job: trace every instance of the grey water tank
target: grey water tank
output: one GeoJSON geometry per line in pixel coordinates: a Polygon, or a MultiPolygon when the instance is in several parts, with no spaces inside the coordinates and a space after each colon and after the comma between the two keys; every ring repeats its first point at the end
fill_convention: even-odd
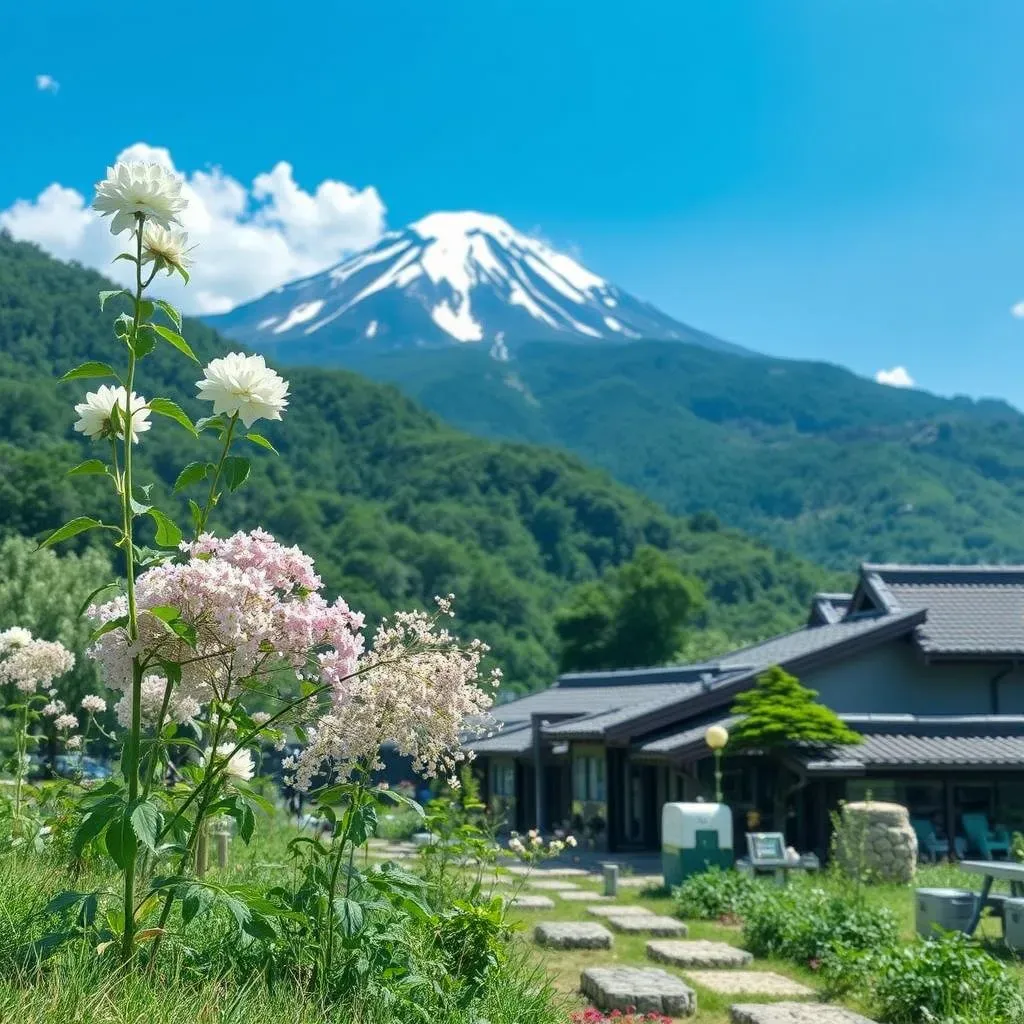
{"type": "Polygon", "coordinates": [[[916,927],[918,935],[927,938],[937,937],[936,925],[941,930],[966,932],[974,915],[976,895],[966,890],[947,888],[922,888],[915,891],[916,927]]]}

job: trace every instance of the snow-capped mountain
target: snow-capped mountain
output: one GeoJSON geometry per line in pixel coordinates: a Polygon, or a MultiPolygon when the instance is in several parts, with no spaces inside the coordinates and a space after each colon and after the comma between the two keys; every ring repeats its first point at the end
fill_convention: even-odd
{"type": "Polygon", "coordinates": [[[538,240],[516,230],[498,216],[466,211],[432,213],[399,232],[388,233],[374,246],[318,274],[291,283],[223,315],[206,318],[226,335],[265,351],[287,350],[289,356],[331,362],[331,349],[353,346],[378,350],[457,343],[486,345],[500,359],[519,343],[546,339],[620,342],[638,338],[685,341],[719,349],[744,350],[686,326],[617,287],[538,240]]]}

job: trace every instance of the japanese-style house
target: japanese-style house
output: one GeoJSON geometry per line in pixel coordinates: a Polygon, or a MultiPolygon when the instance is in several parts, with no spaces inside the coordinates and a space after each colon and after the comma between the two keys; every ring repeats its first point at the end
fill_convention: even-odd
{"type": "MultiPolygon", "coordinates": [[[[817,594],[803,627],[702,664],[563,675],[547,690],[498,705],[494,715],[504,726],[496,735],[473,743],[488,802],[514,829],[566,827],[609,851],[657,849],[661,807],[666,801],[713,798],[713,763],[703,735],[710,724],[730,725],[730,704],[767,668],[779,664],[809,686],[865,738],[858,746],[828,749],[794,749],[790,767],[798,780],[784,828],[791,843],[827,856],[830,815],[843,799],[890,799],[909,806],[912,818],[946,837],[965,837],[963,814],[982,815],[991,826],[1024,831],[1024,567],[899,566],[865,564],[853,594],[817,594]]],[[[723,760],[725,801],[733,808],[738,846],[752,811],[767,828],[776,779],[766,760],[728,753],[723,760]]]]}

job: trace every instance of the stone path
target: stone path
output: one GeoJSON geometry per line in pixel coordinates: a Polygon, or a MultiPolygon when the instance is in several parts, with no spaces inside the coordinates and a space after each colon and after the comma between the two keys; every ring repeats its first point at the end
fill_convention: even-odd
{"type": "Polygon", "coordinates": [[[580,902],[611,901],[612,897],[598,894],[591,891],[575,888],[572,890],[565,890],[563,885],[556,893],[558,897],[567,902],[580,902]]]}
{"type": "MultiPolygon", "coordinates": [[[[581,868],[571,868],[567,867],[538,869],[519,865],[513,865],[506,868],[509,873],[521,877],[529,875],[537,877],[559,878],[572,877],[582,877],[589,876],[590,872],[581,868]]],[[[591,876],[596,880],[598,876],[591,876]]]]}
{"type": "Polygon", "coordinates": [[[685,971],[687,979],[714,992],[731,995],[744,994],[756,994],[770,996],[806,997],[815,995],[815,990],[780,974],[768,971],[712,970],[689,970],[685,971]]]}
{"type": "Polygon", "coordinates": [[[599,1008],[605,1010],[634,1010],[639,1013],[662,1013],[674,1016],[689,1016],[696,1012],[696,994],[678,978],[661,969],[621,967],[597,967],[584,970],[581,975],[580,990],[599,1008]]]}
{"type": "Polygon", "coordinates": [[[611,949],[613,942],[613,936],[605,927],[595,922],[546,922],[537,925],[534,932],[534,939],[537,944],[560,949],[611,949]]]}
{"type": "Polygon", "coordinates": [[[780,1002],[771,1004],[735,1004],[730,1007],[730,1018],[733,1024],[875,1024],[870,1019],[845,1008],[822,1004],[780,1002]]]}
{"type": "Polygon", "coordinates": [[[639,889],[644,888],[664,885],[663,875],[629,875],[627,876],[620,876],[617,883],[620,888],[635,888],[639,889]]]}
{"type": "Polygon", "coordinates": [[[690,968],[711,968],[744,967],[750,964],[753,960],[752,954],[727,943],[704,940],[656,940],[646,943],[646,953],[649,959],[679,967],[690,968]]]}
{"type": "Polygon", "coordinates": [[[557,891],[566,890],[578,890],[579,886],[562,880],[554,879],[535,879],[526,882],[528,887],[539,890],[557,891]]]}
{"type": "Polygon", "coordinates": [[[607,905],[595,905],[587,906],[586,910],[589,914],[600,917],[607,918],[614,916],[622,917],[629,916],[652,916],[652,912],[648,909],[640,906],[616,904],[612,903],[607,905]]]}
{"type": "Polygon", "coordinates": [[[555,905],[554,901],[550,897],[539,895],[522,894],[512,898],[510,902],[511,906],[521,909],[553,909],[555,905]]]}
{"type": "Polygon", "coordinates": [[[674,918],[648,913],[643,914],[611,915],[607,917],[608,923],[617,931],[629,934],[648,934],[656,936],[676,936],[685,937],[688,932],[687,925],[674,918]]]}

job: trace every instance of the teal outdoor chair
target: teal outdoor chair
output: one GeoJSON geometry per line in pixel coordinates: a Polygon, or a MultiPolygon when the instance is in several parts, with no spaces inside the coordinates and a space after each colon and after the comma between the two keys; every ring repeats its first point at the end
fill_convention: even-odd
{"type": "Polygon", "coordinates": [[[932,862],[936,861],[941,857],[948,857],[950,850],[949,840],[939,838],[934,825],[929,819],[921,818],[912,818],[911,823],[917,837],[919,852],[932,862]]]}
{"type": "Polygon", "coordinates": [[[963,828],[971,847],[977,851],[983,859],[990,860],[1000,856],[1004,859],[1009,858],[1010,848],[1010,837],[1005,830],[992,831],[989,827],[987,815],[983,813],[964,813],[962,817],[963,828]]]}

